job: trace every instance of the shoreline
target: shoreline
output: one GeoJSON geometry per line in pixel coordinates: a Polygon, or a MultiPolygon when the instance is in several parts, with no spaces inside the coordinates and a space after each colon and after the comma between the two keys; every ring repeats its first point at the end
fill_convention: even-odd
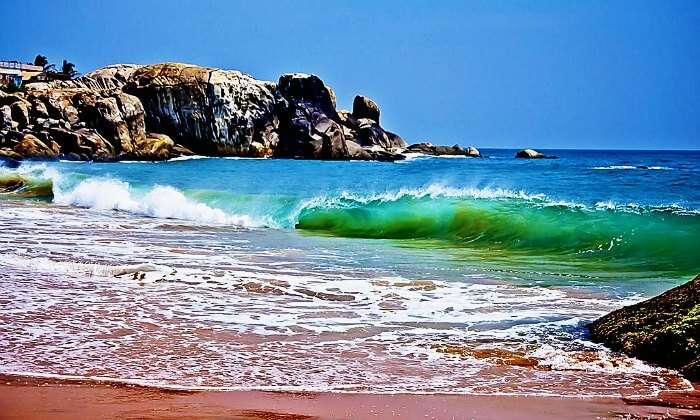
{"type": "Polygon", "coordinates": [[[700,384],[695,384],[695,390],[688,392],[663,392],[652,398],[585,397],[579,398],[547,396],[424,394],[394,394],[315,392],[249,391],[187,391],[105,381],[74,379],[57,379],[18,375],[0,374],[0,419],[37,419],[49,417],[59,419],[102,418],[192,418],[278,419],[379,418],[397,417],[406,419],[447,418],[463,418],[468,417],[510,419],[527,417],[546,418],[582,418],[631,416],[672,417],[700,416],[700,384]]]}

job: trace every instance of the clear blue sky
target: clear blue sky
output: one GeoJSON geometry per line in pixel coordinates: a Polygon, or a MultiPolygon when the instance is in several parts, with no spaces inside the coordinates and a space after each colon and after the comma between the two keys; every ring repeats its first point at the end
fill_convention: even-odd
{"type": "Polygon", "coordinates": [[[368,95],[381,104],[383,125],[411,141],[429,140],[444,144],[469,144],[486,147],[698,149],[700,145],[700,1],[346,1],[167,1],[129,0],[111,1],[3,0],[0,36],[0,58],[30,60],[39,52],[58,64],[67,57],[83,72],[115,62],[146,63],[176,61],[241,70],[261,79],[276,80],[281,73],[299,71],[317,74],[336,91],[340,108],[349,108],[356,93],[368,95]]]}

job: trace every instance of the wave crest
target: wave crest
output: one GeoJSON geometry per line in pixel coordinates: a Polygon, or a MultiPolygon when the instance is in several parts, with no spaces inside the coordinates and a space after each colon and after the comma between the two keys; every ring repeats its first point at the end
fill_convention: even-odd
{"type": "Polygon", "coordinates": [[[66,191],[55,191],[54,203],[104,210],[112,210],[125,211],[149,217],[189,220],[204,223],[232,225],[247,227],[254,227],[258,225],[248,215],[231,215],[221,210],[187,198],[181,191],[169,186],[155,186],[144,194],[133,193],[128,183],[116,180],[101,180],[89,179],[80,183],[73,189],[66,191]]]}

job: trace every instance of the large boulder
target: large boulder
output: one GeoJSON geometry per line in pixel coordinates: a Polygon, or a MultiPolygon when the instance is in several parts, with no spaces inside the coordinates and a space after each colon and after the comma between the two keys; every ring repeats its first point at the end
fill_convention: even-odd
{"type": "Polygon", "coordinates": [[[140,159],[149,160],[162,160],[169,159],[173,154],[173,149],[175,144],[171,138],[165,134],[149,133],[137,144],[137,155],[140,159]]]}
{"type": "Polygon", "coordinates": [[[11,129],[16,128],[18,124],[13,121],[11,108],[9,105],[0,106],[0,129],[11,129]]]}
{"type": "Polygon", "coordinates": [[[379,123],[380,114],[380,110],[378,105],[373,100],[369,98],[364,96],[359,95],[354,98],[352,114],[354,118],[358,119],[365,118],[372,120],[377,123],[379,123]]]}
{"type": "Polygon", "coordinates": [[[25,128],[30,124],[29,111],[31,107],[31,103],[25,100],[21,100],[15,102],[10,105],[12,119],[18,123],[18,128],[25,128]]]}
{"type": "Polygon", "coordinates": [[[32,134],[26,133],[20,141],[15,145],[14,150],[17,154],[24,157],[39,158],[54,158],[58,156],[60,150],[58,144],[54,142],[49,143],[49,146],[32,134]]]}
{"type": "Polygon", "coordinates": [[[367,118],[356,118],[352,113],[345,111],[338,111],[338,119],[343,129],[346,140],[355,142],[366,148],[378,147],[392,153],[397,153],[406,148],[406,142],[399,136],[383,129],[377,121],[367,118]]]}
{"type": "Polygon", "coordinates": [[[70,123],[75,124],[79,121],[85,122],[86,126],[95,129],[115,146],[116,157],[130,157],[138,154],[137,146],[143,143],[146,135],[145,122],[145,112],[141,103],[136,97],[118,91],[105,95],[96,94],[92,91],[86,91],[75,95],[74,103],[79,111],[79,119],[70,123]]]}
{"type": "Polygon", "coordinates": [[[700,380],[700,274],[693,280],[646,301],[617,310],[589,324],[590,337],[595,341],[603,343],[614,350],[623,352],[643,360],[678,370],[691,380],[700,380]]]}
{"type": "Polygon", "coordinates": [[[278,85],[278,91],[280,96],[278,104],[280,143],[276,154],[281,157],[291,157],[311,159],[349,159],[349,154],[342,126],[337,122],[339,118],[334,103],[334,94],[317,76],[298,73],[281,75],[278,85]]]}
{"type": "Polygon", "coordinates": [[[143,105],[146,117],[146,125],[150,131],[167,134],[175,141],[200,154],[249,156],[255,147],[251,148],[253,142],[261,143],[268,150],[274,149],[278,140],[275,130],[277,123],[275,112],[275,84],[257,80],[238,71],[229,71],[176,63],[166,63],[139,67],[133,71],[123,89],[127,93],[138,98],[143,105]]]}
{"type": "Polygon", "coordinates": [[[531,149],[524,149],[517,152],[515,156],[516,158],[527,159],[556,159],[556,156],[552,156],[546,155],[538,151],[531,149]]]}

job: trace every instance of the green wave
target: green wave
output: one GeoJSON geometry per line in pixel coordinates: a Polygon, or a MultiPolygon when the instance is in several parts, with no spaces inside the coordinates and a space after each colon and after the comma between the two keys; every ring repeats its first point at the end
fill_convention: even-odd
{"type": "Polygon", "coordinates": [[[300,212],[296,228],[312,232],[343,237],[402,240],[436,240],[444,246],[493,251],[494,256],[506,254],[541,255],[573,261],[615,264],[638,270],[646,269],[658,271],[693,273],[700,268],[700,214],[671,208],[595,208],[516,198],[489,199],[464,197],[404,196],[394,199],[353,200],[345,199],[331,205],[309,206],[300,212]]]}
{"type": "Polygon", "coordinates": [[[0,196],[6,196],[20,198],[30,198],[51,200],[53,197],[53,182],[49,179],[34,178],[12,173],[4,173],[0,175],[0,196]]]}

